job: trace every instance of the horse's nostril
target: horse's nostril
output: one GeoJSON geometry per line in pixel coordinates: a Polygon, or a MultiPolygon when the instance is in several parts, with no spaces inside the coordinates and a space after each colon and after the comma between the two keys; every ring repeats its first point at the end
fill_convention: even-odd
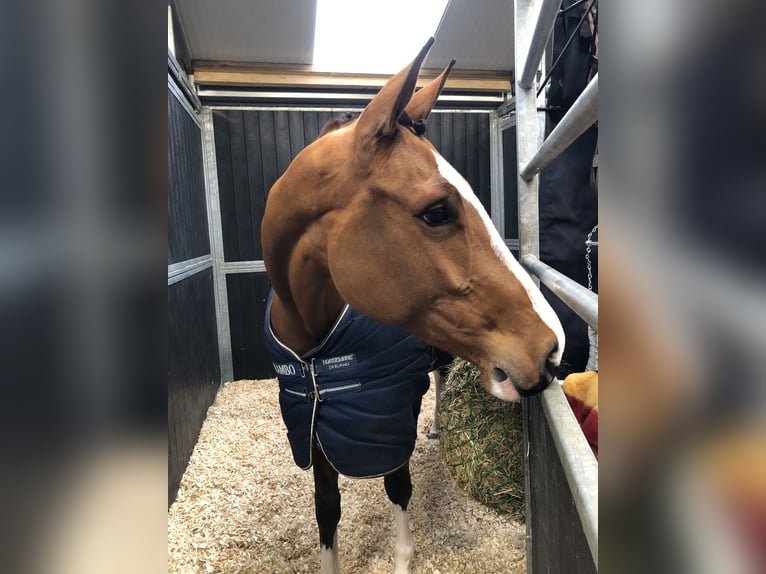
{"type": "Polygon", "coordinates": [[[501,369],[493,366],[492,373],[492,377],[494,382],[500,383],[506,381],[508,377],[507,373],[501,369]]]}
{"type": "Polygon", "coordinates": [[[558,356],[559,349],[558,342],[554,342],[551,348],[548,353],[547,358],[547,362],[558,366],[560,359],[558,356]]]}
{"type": "Polygon", "coordinates": [[[558,367],[558,361],[554,361],[549,357],[547,361],[546,362],[546,370],[550,377],[554,377],[557,371],[558,367]]]}
{"type": "Polygon", "coordinates": [[[547,356],[545,364],[545,368],[547,372],[552,378],[555,374],[560,363],[560,358],[558,355],[559,348],[558,346],[558,342],[554,342],[547,356]]]}

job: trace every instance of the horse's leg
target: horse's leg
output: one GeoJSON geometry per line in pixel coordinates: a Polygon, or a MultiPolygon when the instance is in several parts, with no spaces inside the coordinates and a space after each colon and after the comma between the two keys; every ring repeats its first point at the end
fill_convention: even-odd
{"type": "Polygon", "coordinates": [[[409,469],[409,461],[403,467],[384,477],[384,482],[387,495],[394,505],[396,532],[395,561],[394,574],[410,574],[410,562],[414,552],[414,541],[411,531],[407,509],[412,492],[412,486],[409,469]]]}
{"type": "Polygon", "coordinates": [[[435,439],[439,438],[440,432],[440,413],[441,397],[444,387],[444,377],[442,374],[442,368],[432,371],[435,384],[435,401],[433,422],[426,436],[430,439],[435,439]]]}
{"type": "Polygon", "coordinates": [[[331,466],[318,446],[313,444],[313,465],[315,496],[315,511],[320,537],[320,574],[339,574],[339,568],[337,552],[337,528],[341,515],[341,499],[338,484],[338,474],[331,466]]]}

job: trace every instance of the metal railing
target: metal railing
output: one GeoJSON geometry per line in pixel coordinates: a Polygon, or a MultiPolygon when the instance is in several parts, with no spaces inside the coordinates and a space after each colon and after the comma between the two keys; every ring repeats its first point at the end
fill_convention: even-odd
{"type": "Polygon", "coordinates": [[[583,526],[583,530],[596,567],[598,569],[598,463],[578,423],[560,384],[551,384],[542,394],[543,410],[573,499],[583,526]]]}
{"type": "Polygon", "coordinates": [[[518,80],[518,86],[526,90],[533,88],[533,81],[548,40],[551,34],[562,0],[543,0],[540,11],[531,40],[526,60],[521,74],[518,80]]]}
{"type": "Polygon", "coordinates": [[[598,113],[598,73],[592,80],[591,80],[572,106],[543,143],[535,154],[523,168],[520,173],[521,178],[528,180],[536,175],[590,127],[597,121],[598,113]]]}
{"type": "Polygon", "coordinates": [[[545,285],[560,299],[590,326],[595,330],[598,330],[598,297],[595,293],[531,255],[527,255],[521,260],[522,265],[545,285]]]}
{"type": "MultiPolygon", "coordinates": [[[[547,287],[594,329],[598,328],[598,296],[539,260],[539,224],[538,173],[597,120],[598,108],[598,77],[594,78],[545,141],[541,143],[541,132],[535,83],[543,53],[549,39],[561,1],[557,0],[514,0],[516,70],[522,70],[516,81],[515,102],[517,121],[518,186],[520,250],[520,260],[527,270],[547,287]]],[[[566,399],[560,385],[551,385],[542,395],[542,406],[571,494],[576,506],[596,569],[598,565],[598,464],[566,399]]]]}

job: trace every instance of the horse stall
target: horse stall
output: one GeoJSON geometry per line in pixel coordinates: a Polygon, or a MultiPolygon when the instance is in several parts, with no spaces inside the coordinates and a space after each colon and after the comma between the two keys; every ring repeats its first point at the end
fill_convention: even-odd
{"type": "MultiPolygon", "coordinates": [[[[320,569],[311,475],[294,466],[279,411],[274,368],[265,350],[264,326],[269,288],[260,233],[268,191],[300,151],[315,139],[328,119],[358,115],[391,74],[313,72],[309,69],[316,0],[266,1],[254,10],[243,0],[209,3],[178,0],[169,3],[168,110],[169,131],[168,262],[169,572],[294,572],[320,569]]],[[[534,159],[545,114],[538,113],[535,95],[512,70],[538,70],[556,16],[575,1],[554,2],[489,0],[478,11],[469,0],[448,1],[422,75],[433,78],[454,56],[458,61],[428,121],[426,137],[469,183],[513,254],[551,290],[546,292],[558,314],[575,313],[597,329],[595,294],[539,262],[539,256],[582,283],[585,269],[559,246],[571,244],[571,236],[546,240],[546,217],[553,220],[560,182],[540,180],[534,159]]],[[[424,437],[433,420],[435,385],[424,398],[412,462],[413,485],[412,517],[416,548],[413,572],[588,572],[597,571],[597,464],[559,385],[555,384],[535,398],[524,399],[527,524],[516,522],[481,505],[455,487],[441,462],[437,442],[424,437]]],[[[340,528],[341,570],[352,572],[390,572],[394,525],[380,479],[343,481],[343,517],[340,528]]],[[[570,317],[566,332],[587,355],[587,330],[570,317]]],[[[578,227],[593,227],[594,205],[570,200],[589,217],[572,216],[578,227]]],[[[552,142],[556,153],[581,134],[566,128],[565,138],[552,142]]],[[[584,156],[582,138],[595,137],[591,130],[563,153],[584,156]]],[[[566,39],[557,29],[552,46],[561,50],[566,39]]],[[[571,6],[579,19],[587,6],[571,6]]]]}

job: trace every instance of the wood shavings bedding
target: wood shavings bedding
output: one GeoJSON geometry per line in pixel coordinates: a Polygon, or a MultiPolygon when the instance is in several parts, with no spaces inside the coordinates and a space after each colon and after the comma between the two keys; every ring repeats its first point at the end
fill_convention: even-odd
{"type": "MultiPolygon", "coordinates": [[[[293,462],[279,411],[276,380],[242,380],[223,385],[210,409],[175,500],[168,513],[168,573],[290,573],[319,571],[318,534],[314,517],[312,472],[300,470],[293,462]]],[[[424,397],[419,423],[419,435],[411,462],[413,493],[409,508],[416,549],[412,565],[414,574],[525,573],[525,525],[479,504],[454,486],[440,458],[438,442],[424,438],[433,418],[434,385],[424,397]]],[[[341,572],[350,573],[390,573],[393,568],[394,525],[392,505],[385,495],[382,479],[354,480],[341,477],[342,516],[338,531],[341,572]]]]}

